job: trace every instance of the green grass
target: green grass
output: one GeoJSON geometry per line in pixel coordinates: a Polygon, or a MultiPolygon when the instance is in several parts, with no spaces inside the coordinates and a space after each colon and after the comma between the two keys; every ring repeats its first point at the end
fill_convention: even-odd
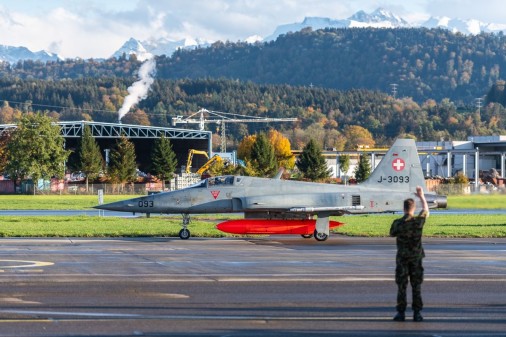
{"type": "MultiPolygon", "coordinates": [[[[4,216],[0,218],[0,236],[5,237],[173,237],[178,236],[181,220],[177,217],[155,217],[147,218],[143,217],[133,218],[107,217],[73,216],[52,216],[28,217],[4,216]]],[[[215,229],[216,221],[208,221],[196,220],[190,225],[190,229],[192,236],[201,237],[223,237],[228,235],[215,229]]]]}
{"type": "MultiPolygon", "coordinates": [[[[98,204],[98,195],[0,195],[0,210],[81,210],[88,209],[98,204]]],[[[106,203],[138,197],[134,195],[104,195],[104,202],[106,203]]]]}
{"type": "Polygon", "coordinates": [[[455,209],[502,209],[506,208],[506,194],[492,194],[490,195],[472,195],[452,196],[448,196],[448,208],[455,209]]]}
{"type": "MultiPolygon", "coordinates": [[[[0,195],[0,210],[79,210],[88,209],[98,204],[98,197],[95,195],[0,195]]],[[[452,209],[500,209],[506,207],[506,195],[495,194],[493,195],[478,195],[448,196],[448,207],[452,209]]],[[[104,195],[104,202],[107,203],[137,197],[132,195],[104,195]]]]}
{"type": "MultiPolygon", "coordinates": [[[[64,216],[45,216],[35,217],[1,216],[0,221],[0,236],[7,237],[176,237],[180,229],[181,218],[176,216],[126,218],[114,217],[64,216]]],[[[432,215],[425,224],[424,235],[432,237],[506,237],[506,215],[432,215]]],[[[398,215],[366,215],[362,216],[349,216],[334,218],[346,224],[337,228],[336,233],[351,236],[382,237],[388,236],[391,223],[398,215]]],[[[221,237],[230,236],[215,229],[215,224],[234,217],[225,215],[194,217],[190,229],[193,237],[221,237]]]]}
{"type": "MultiPolygon", "coordinates": [[[[477,238],[506,237],[506,215],[502,214],[480,215],[454,215],[456,214],[442,215],[438,214],[429,217],[424,227],[424,236],[431,237],[445,237],[449,238],[456,237],[472,237],[477,238]]],[[[379,216],[371,215],[364,215],[360,216],[347,216],[334,219],[346,224],[337,228],[335,232],[345,235],[354,236],[379,237],[384,237],[389,236],[390,227],[393,220],[400,217],[399,215],[383,215],[379,216]]]]}

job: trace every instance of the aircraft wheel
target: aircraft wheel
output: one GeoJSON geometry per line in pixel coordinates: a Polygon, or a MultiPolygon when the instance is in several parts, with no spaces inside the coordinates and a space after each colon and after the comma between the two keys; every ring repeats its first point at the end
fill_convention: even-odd
{"type": "Polygon", "coordinates": [[[179,235],[180,239],[185,240],[190,238],[191,234],[189,230],[185,228],[184,228],[180,230],[179,235]]]}
{"type": "Polygon", "coordinates": [[[313,236],[313,234],[301,234],[302,237],[306,239],[312,238],[313,236]]]}
{"type": "Polygon", "coordinates": [[[315,230],[314,233],[314,238],[318,241],[324,241],[328,239],[328,235],[325,233],[320,233],[316,231],[318,230],[315,230]]]}

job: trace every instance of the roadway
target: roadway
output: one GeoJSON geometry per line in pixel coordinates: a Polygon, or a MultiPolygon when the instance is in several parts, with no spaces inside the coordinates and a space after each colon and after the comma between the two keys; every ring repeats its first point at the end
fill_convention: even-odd
{"type": "Polygon", "coordinates": [[[425,322],[412,323],[410,311],[407,322],[393,322],[396,288],[393,280],[395,249],[393,238],[351,238],[335,235],[324,243],[287,236],[246,239],[191,239],[186,241],[170,238],[111,239],[0,239],[0,336],[71,336],[88,335],[111,336],[164,336],[168,334],[191,336],[423,336],[504,336],[506,329],[506,239],[426,239],[425,281],[423,288],[425,322]]]}

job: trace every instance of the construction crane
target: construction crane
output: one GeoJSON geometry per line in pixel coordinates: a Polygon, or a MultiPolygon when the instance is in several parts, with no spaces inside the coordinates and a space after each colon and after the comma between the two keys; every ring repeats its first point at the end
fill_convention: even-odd
{"type": "Polygon", "coordinates": [[[256,123],[279,122],[294,122],[298,120],[297,118],[270,118],[244,115],[214,111],[212,111],[205,109],[200,109],[199,111],[186,117],[182,116],[177,116],[172,118],[172,125],[175,126],[178,124],[198,124],[201,131],[204,130],[206,123],[214,123],[220,125],[221,129],[221,145],[220,152],[226,152],[226,130],[225,123],[256,123]]]}

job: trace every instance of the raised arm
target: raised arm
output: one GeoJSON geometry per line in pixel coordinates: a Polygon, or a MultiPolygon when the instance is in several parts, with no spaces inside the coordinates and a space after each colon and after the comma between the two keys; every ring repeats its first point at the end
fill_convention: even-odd
{"type": "Polygon", "coordinates": [[[422,204],[422,210],[428,213],[429,212],[429,208],[425,197],[423,189],[421,186],[417,186],[416,190],[416,194],[417,196],[420,200],[422,204]]]}

